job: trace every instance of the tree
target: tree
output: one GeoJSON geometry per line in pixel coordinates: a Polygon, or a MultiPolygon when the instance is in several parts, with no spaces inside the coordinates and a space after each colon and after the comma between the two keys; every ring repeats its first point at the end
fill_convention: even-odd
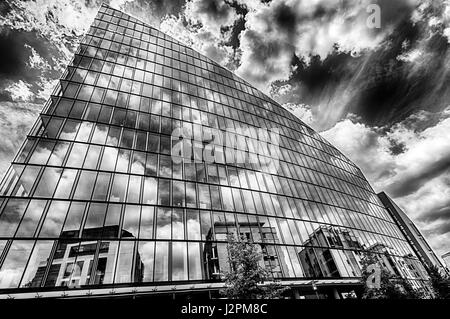
{"type": "Polygon", "coordinates": [[[450,291],[449,287],[450,283],[450,279],[447,274],[445,277],[441,272],[437,266],[433,265],[432,267],[427,268],[428,273],[430,277],[430,279],[431,285],[433,289],[434,298],[439,299],[450,299],[450,291]]]}
{"type": "Polygon", "coordinates": [[[364,299],[421,299],[425,297],[423,290],[414,289],[409,281],[401,277],[397,277],[391,274],[386,268],[382,266],[379,260],[375,254],[367,252],[362,259],[362,283],[364,287],[364,291],[362,297],[364,299]],[[374,276],[379,276],[378,286],[371,286],[374,276]],[[377,265],[373,268],[378,268],[378,274],[375,274],[371,269],[370,265],[377,265]]]}
{"type": "Polygon", "coordinates": [[[270,274],[265,268],[261,267],[259,263],[263,255],[259,252],[257,245],[248,242],[243,236],[239,242],[232,236],[228,234],[228,254],[230,271],[224,273],[226,287],[221,293],[229,299],[271,299],[280,298],[283,293],[290,288],[284,287],[278,282],[273,282],[267,283],[268,278],[270,278],[270,274]]]}

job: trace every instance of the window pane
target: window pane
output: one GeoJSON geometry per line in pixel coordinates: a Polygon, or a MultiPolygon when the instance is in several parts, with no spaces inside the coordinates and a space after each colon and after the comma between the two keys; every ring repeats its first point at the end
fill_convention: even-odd
{"type": "Polygon", "coordinates": [[[138,238],[139,225],[140,217],[140,206],[134,205],[127,205],[125,209],[125,213],[122,230],[122,238],[138,238]]]}
{"type": "Polygon", "coordinates": [[[67,167],[72,167],[81,168],[88,148],[87,144],[74,143],[66,164],[67,167]]]}
{"type": "Polygon", "coordinates": [[[220,189],[221,189],[222,201],[224,209],[228,211],[234,211],[234,207],[232,195],[231,190],[229,187],[225,187],[221,186],[220,189]]]}
{"type": "Polygon", "coordinates": [[[29,160],[29,163],[34,164],[46,164],[52,151],[54,146],[55,146],[55,142],[54,141],[46,140],[40,140],[38,143],[29,160]]]}
{"type": "Polygon", "coordinates": [[[84,213],[85,203],[72,202],[67,215],[62,234],[61,232],[61,237],[78,237],[80,228],[84,213]]]}
{"type": "Polygon", "coordinates": [[[78,170],[72,169],[64,169],[63,174],[62,174],[60,179],[56,190],[54,196],[56,198],[60,198],[69,199],[70,194],[77,174],[78,170]]]}
{"type": "Polygon", "coordinates": [[[133,152],[133,156],[131,164],[131,173],[135,174],[144,175],[145,166],[145,162],[146,154],[142,152],[133,152]]]}
{"type": "Polygon", "coordinates": [[[188,210],[187,213],[186,217],[186,221],[187,239],[192,240],[200,240],[201,238],[201,232],[200,223],[199,212],[194,210],[188,210]]]}
{"type": "Polygon", "coordinates": [[[110,196],[110,201],[117,202],[124,202],[128,183],[128,175],[122,174],[115,174],[112,188],[110,196]]]}
{"type": "Polygon", "coordinates": [[[172,281],[181,280],[188,280],[187,257],[187,248],[185,242],[172,242],[172,281]]]}
{"type": "Polygon", "coordinates": [[[107,125],[97,124],[94,131],[91,142],[94,143],[100,144],[104,144],[106,140],[108,131],[108,127],[107,125]]]}
{"type": "Polygon", "coordinates": [[[127,202],[132,203],[139,203],[140,199],[141,183],[141,177],[139,176],[130,176],[128,190],[127,202]]]}
{"type": "Polygon", "coordinates": [[[12,237],[16,231],[18,224],[22,218],[29,201],[21,199],[9,199],[0,216],[0,237],[12,237]]]}
{"type": "Polygon", "coordinates": [[[172,161],[171,157],[167,156],[160,156],[159,169],[159,176],[164,177],[172,177],[172,161]]]}
{"type": "Polygon", "coordinates": [[[143,274],[143,282],[153,282],[153,276],[154,260],[155,242],[148,242],[143,241],[139,242],[138,250],[138,254],[140,257],[143,264],[144,273],[143,274]]]}
{"type": "Polygon", "coordinates": [[[189,268],[189,280],[201,280],[202,278],[201,257],[199,243],[188,243],[189,268]]]}
{"type": "Polygon", "coordinates": [[[145,175],[152,176],[157,176],[157,169],[158,155],[154,154],[147,154],[147,158],[145,170],[145,175]]]}
{"type": "Polygon", "coordinates": [[[109,204],[107,210],[107,214],[105,220],[102,236],[104,238],[118,238],[121,231],[119,227],[122,213],[122,205],[120,204],[109,204]]]}
{"type": "MultiPolygon", "coordinates": [[[[131,275],[132,267],[134,262],[133,258],[134,252],[134,241],[120,241],[120,248],[118,256],[117,266],[115,278],[115,283],[128,283],[133,281],[131,275]]],[[[138,278],[140,277],[133,276],[133,278],[138,278]]],[[[137,271],[140,268],[136,268],[137,271]]]]}
{"type": "Polygon", "coordinates": [[[100,154],[102,147],[100,146],[94,145],[90,145],[85,160],[83,167],[89,169],[93,169],[97,168],[97,164],[100,156],[100,154]]]}
{"type": "MultiPolygon", "coordinates": [[[[30,203],[22,220],[16,235],[18,237],[33,237],[40,220],[45,207],[47,201],[43,200],[31,200],[30,203]]],[[[0,224],[2,223],[0,220],[0,224]]]]}
{"type": "Polygon", "coordinates": [[[74,194],[74,199],[83,199],[90,200],[96,178],[97,173],[92,171],[82,171],[80,176],[78,180],[78,184],[76,190],[74,194]]]}
{"type": "Polygon", "coordinates": [[[157,135],[152,134],[148,134],[147,152],[148,151],[155,153],[159,153],[159,136],[157,135]]]}
{"type": "Polygon", "coordinates": [[[90,206],[84,227],[82,237],[87,238],[101,238],[103,225],[104,223],[107,204],[92,203],[90,206]]]}
{"type": "Polygon", "coordinates": [[[173,206],[182,207],[186,206],[185,205],[185,183],[181,181],[176,181],[174,180],[172,184],[173,184],[173,206]]]}
{"type": "Polygon", "coordinates": [[[199,196],[199,207],[202,208],[210,209],[211,207],[211,202],[209,190],[209,186],[207,185],[202,184],[198,184],[199,196]]]}
{"type": "Polygon", "coordinates": [[[69,204],[69,201],[53,201],[49,207],[39,237],[59,237],[66,215],[69,204]]]}
{"type": "Polygon", "coordinates": [[[40,167],[32,166],[26,166],[18,182],[17,179],[21,172],[23,166],[19,165],[12,165],[11,173],[10,179],[8,179],[8,183],[5,181],[4,189],[2,191],[3,194],[8,195],[12,190],[11,196],[29,196],[30,192],[38,174],[40,170],[40,167]],[[16,185],[13,184],[17,181],[16,185]]]}
{"type": "Polygon", "coordinates": [[[62,164],[70,144],[69,142],[57,142],[55,147],[53,150],[48,162],[48,165],[61,166],[61,164],[62,164]]]}
{"type": "Polygon", "coordinates": [[[157,209],[156,228],[156,237],[154,238],[161,239],[170,239],[171,237],[171,217],[172,213],[170,209],[160,208],[157,209]]]}
{"type": "Polygon", "coordinates": [[[116,127],[110,127],[108,132],[108,136],[106,144],[109,145],[114,146],[118,146],[119,139],[121,131],[121,129],[116,127]]]}
{"type": "Polygon", "coordinates": [[[131,155],[131,151],[130,150],[126,150],[120,149],[119,151],[116,168],[116,171],[119,172],[125,173],[128,172],[128,167],[131,155]]]}
{"type": "Polygon", "coordinates": [[[111,177],[111,173],[107,173],[99,172],[96,182],[93,195],[93,200],[97,200],[104,201],[107,199],[109,185],[111,177]]]}
{"type": "Polygon", "coordinates": [[[281,229],[283,235],[284,241],[284,243],[289,244],[294,244],[294,242],[288,226],[287,221],[287,220],[282,219],[278,219],[280,229],[281,229]]]}
{"type": "Polygon", "coordinates": [[[175,209],[173,210],[172,219],[172,239],[184,239],[184,214],[182,209],[175,209]]]}
{"type": "Polygon", "coordinates": [[[170,181],[168,180],[159,179],[158,196],[158,204],[167,206],[170,205],[171,199],[170,181]]]}
{"type": "Polygon", "coordinates": [[[100,167],[101,170],[114,171],[118,154],[118,149],[110,147],[105,147],[104,152],[102,157],[102,161],[100,167]]]}
{"type": "Polygon", "coordinates": [[[238,189],[233,188],[232,191],[235,206],[235,210],[239,212],[243,212],[244,211],[243,204],[240,192],[240,190],[238,189]]]}
{"type": "Polygon", "coordinates": [[[80,128],[77,135],[76,140],[77,141],[87,142],[88,141],[94,124],[89,122],[82,122],[80,126],[80,128]]]}
{"type": "Polygon", "coordinates": [[[74,140],[75,136],[77,132],[81,122],[79,121],[71,120],[67,120],[62,130],[61,131],[59,138],[61,139],[70,140],[74,140]]]}
{"type": "Polygon", "coordinates": [[[243,199],[245,204],[246,212],[254,214],[256,211],[253,200],[253,197],[250,191],[246,190],[242,190],[243,199]]]}
{"type": "Polygon", "coordinates": [[[144,187],[142,203],[145,204],[154,204],[156,203],[157,191],[157,182],[155,178],[145,177],[144,183],[144,187]]]}
{"type": "Polygon", "coordinates": [[[139,238],[144,239],[153,239],[153,231],[154,211],[154,207],[144,206],[142,208],[140,227],[139,238]]]}
{"type": "Polygon", "coordinates": [[[196,190],[195,183],[187,182],[186,185],[186,199],[187,207],[196,208],[197,206],[196,190]]]}
{"type": "Polygon", "coordinates": [[[213,235],[213,232],[211,218],[210,212],[206,212],[202,211],[200,214],[201,220],[201,228],[202,240],[211,240],[213,235]]]}
{"type": "Polygon", "coordinates": [[[154,277],[154,281],[168,281],[168,264],[169,266],[168,259],[169,255],[168,246],[168,242],[156,242],[155,253],[155,258],[154,277]]]}
{"type": "Polygon", "coordinates": [[[50,197],[52,196],[62,171],[62,170],[63,169],[46,167],[41,177],[38,185],[35,192],[34,196],[39,197],[50,197]]]}
{"type": "Polygon", "coordinates": [[[0,288],[17,288],[23,272],[25,268],[32,249],[33,247],[34,241],[29,241],[17,240],[12,243],[6,256],[2,266],[0,269],[0,288]]]}
{"type": "Polygon", "coordinates": [[[48,261],[51,256],[52,249],[55,241],[37,241],[37,242],[32,253],[26,270],[20,286],[28,288],[35,287],[40,287],[43,281],[48,261]]]}
{"type": "Polygon", "coordinates": [[[219,187],[217,186],[210,186],[211,203],[211,207],[216,210],[220,210],[222,209],[219,192],[219,187]]]}

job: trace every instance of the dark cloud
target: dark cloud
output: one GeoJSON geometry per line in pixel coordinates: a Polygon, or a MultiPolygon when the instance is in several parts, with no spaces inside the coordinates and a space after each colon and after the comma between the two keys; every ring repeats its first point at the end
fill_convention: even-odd
{"type": "Polygon", "coordinates": [[[1,3],[0,1],[0,16],[5,16],[12,10],[11,5],[7,2],[6,1],[2,1],[1,3]]]}
{"type": "Polygon", "coordinates": [[[278,25],[280,30],[287,33],[292,34],[294,33],[297,25],[297,14],[288,6],[286,4],[282,3],[282,4],[276,7],[274,13],[274,22],[278,25]]]}
{"type": "Polygon", "coordinates": [[[450,172],[450,158],[443,158],[442,160],[434,162],[422,168],[413,175],[407,177],[391,185],[388,190],[391,195],[395,197],[401,197],[409,195],[415,192],[420,189],[423,185],[436,177],[440,176],[446,173],[450,172]]]}
{"type": "Polygon", "coordinates": [[[430,223],[441,220],[448,220],[450,223],[450,201],[447,206],[437,208],[432,211],[428,212],[428,214],[419,216],[417,217],[417,221],[424,223],[430,223]]]}
{"type": "MultiPolygon", "coordinates": [[[[319,129],[327,129],[349,113],[358,114],[364,123],[373,126],[392,125],[421,110],[439,111],[447,107],[450,99],[450,73],[448,69],[450,46],[447,38],[439,33],[432,34],[425,42],[424,37],[428,36],[427,21],[412,23],[406,15],[403,21],[397,25],[395,31],[375,50],[362,52],[359,56],[354,56],[350,53],[340,51],[339,46],[335,44],[335,50],[322,60],[319,56],[312,56],[308,64],[304,59],[294,58],[293,65],[296,69],[289,80],[273,83],[274,88],[289,84],[293,89],[288,95],[280,98],[280,103],[296,103],[301,102],[310,105],[317,122],[315,127],[319,129]],[[413,49],[424,56],[422,62],[409,61],[400,57],[413,49]],[[336,106],[336,100],[343,104],[339,116],[321,122],[336,106]]],[[[391,23],[394,18],[388,18],[391,23]]]]}
{"type": "Polygon", "coordinates": [[[0,75],[4,78],[16,78],[24,72],[28,58],[29,54],[24,48],[23,36],[21,32],[17,32],[4,29],[0,33],[0,75]]]}
{"type": "Polygon", "coordinates": [[[239,16],[239,18],[234,22],[233,26],[222,26],[223,33],[230,32],[230,37],[229,35],[228,40],[223,42],[223,45],[232,47],[235,52],[240,46],[240,36],[241,32],[245,30],[246,16],[248,12],[248,9],[245,4],[241,4],[234,0],[232,1],[226,1],[228,5],[234,9],[239,16]]]}
{"type": "Polygon", "coordinates": [[[448,219],[446,220],[440,220],[438,225],[433,229],[433,233],[436,234],[441,235],[450,233],[450,220],[448,219]]]}
{"type": "Polygon", "coordinates": [[[43,70],[34,70],[35,73],[30,74],[30,70],[27,65],[31,54],[30,48],[32,48],[46,61],[56,67],[56,63],[52,62],[52,59],[57,60],[61,58],[54,44],[33,31],[29,31],[13,30],[4,28],[0,33],[0,54],[1,58],[0,63],[0,73],[6,77],[12,79],[22,78],[26,80],[29,79],[26,77],[34,78],[35,74],[43,70]]]}
{"type": "Polygon", "coordinates": [[[390,141],[391,143],[389,149],[390,153],[395,156],[403,153],[406,151],[407,147],[405,143],[394,140],[391,139],[390,141]]]}
{"type": "Polygon", "coordinates": [[[448,86],[449,74],[446,65],[448,61],[447,51],[450,47],[447,39],[441,35],[437,34],[432,37],[427,44],[426,52],[429,56],[426,65],[420,65],[420,72],[416,72],[412,63],[398,58],[403,53],[402,44],[409,42],[414,46],[419,41],[418,26],[406,21],[388,40],[385,46],[371,54],[370,58],[361,71],[360,84],[358,94],[349,106],[350,110],[363,117],[364,121],[370,125],[380,125],[393,124],[404,119],[418,110],[425,109],[432,111],[441,110],[448,105],[450,90],[448,86]]]}
{"type": "Polygon", "coordinates": [[[223,5],[224,1],[218,0],[210,0],[206,1],[198,1],[197,10],[197,12],[201,14],[205,14],[215,19],[221,20],[229,15],[229,11],[227,7],[223,5]]]}
{"type": "Polygon", "coordinates": [[[350,80],[352,75],[356,70],[359,64],[359,60],[352,57],[349,53],[335,51],[323,60],[318,56],[312,56],[308,63],[296,56],[293,57],[293,64],[295,70],[288,81],[276,81],[273,86],[279,86],[289,84],[294,87],[294,94],[282,102],[293,102],[300,97],[302,102],[309,105],[319,103],[321,99],[326,97],[333,93],[333,92],[340,83],[350,80]]]}

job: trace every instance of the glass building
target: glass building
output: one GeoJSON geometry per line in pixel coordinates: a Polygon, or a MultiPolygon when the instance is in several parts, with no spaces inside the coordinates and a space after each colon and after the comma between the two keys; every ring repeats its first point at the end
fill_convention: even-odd
{"type": "Polygon", "coordinates": [[[291,113],[243,80],[206,57],[150,26],[103,4],[97,16],[0,184],[0,298],[45,296],[49,297],[153,294],[214,293],[223,286],[221,274],[228,270],[227,235],[232,234],[258,244],[262,255],[261,263],[274,278],[292,287],[297,296],[313,294],[312,282],[321,294],[331,290],[336,297],[360,284],[361,259],[365,251],[373,251],[393,273],[406,278],[418,287],[427,277],[415,253],[359,169],[339,151],[291,113]],[[270,132],[268,152],[260,150],[261,132],[270,132]],[[230,136],[235,142],[232,147],[224,147],[230,136]]]}

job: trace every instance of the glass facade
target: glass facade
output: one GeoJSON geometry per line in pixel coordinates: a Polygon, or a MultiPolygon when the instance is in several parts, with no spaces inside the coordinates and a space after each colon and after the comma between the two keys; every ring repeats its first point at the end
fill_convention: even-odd
{"type": "Polygon", "coordinates": [[[78,288],[111,285],[135,285],[219,281],[228,268],[226,234],[240,235],[259,245],[263,256],[261,262],[270,272],[273,278],[288,280],[311,278],[357,278],[361,275],[360,262],[363,250],[373,250],[395,272],[413,281],[422,281],[421,266],[410,246],[358,168],[323,138],[274,101],[213,61],[157,30],[119,11],[103,5],[46,105],[0,184],[0,290],[60,287],[78,288]],[[277,170],[263,170],[261,165],[267,158],[254,152],[256,139],[251,133],[238,136],[235,152],[254,161],[233,162],[220,142],[222,131],[243,128],[279,129],[279,148],[265,157],[277,157],[277,170]],[[190,161],[173,153],[179,140],[171,134],[178,128],[193,138],[189,152],[196,160],[190,161]],[[197,160],[205,149],[211,150],[215,160],[197,160]]]}

